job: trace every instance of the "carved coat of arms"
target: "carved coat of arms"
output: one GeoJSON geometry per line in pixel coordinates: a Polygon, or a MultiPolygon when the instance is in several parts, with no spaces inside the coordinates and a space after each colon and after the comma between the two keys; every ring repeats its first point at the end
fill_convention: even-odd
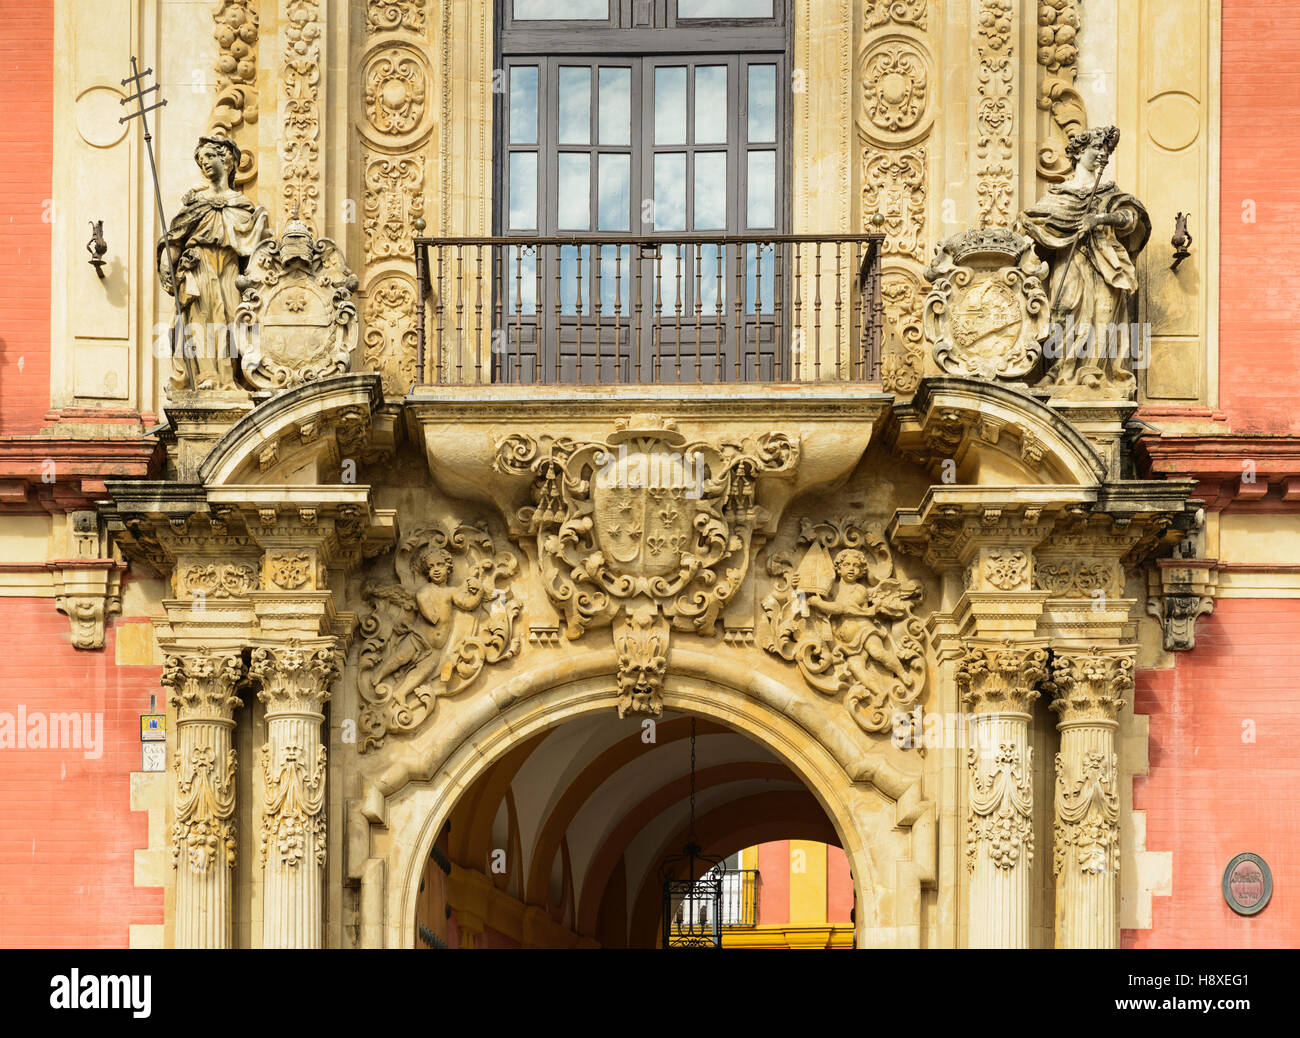
{"type": "Polygon", "coordinates": [[[489,533],[481,526],[460,525],[449,533],[439,528],[418,528],[402,540],[394,559],[399,583],[382,585],[366,584],[361,591],[374,610],[360,622],[363,641],[359,657],[362,751],[381,745],[388,732],[414,730],[433,713],[438,697],[456,694],[472,684],[486,666],[515,656],[521,644],[514,627],[523,605],[508,586],[499,586],[516,572],[519,559],[509,551],[498,552],[489,533]]]}
{"type": "Polygon", "coordinates": [[[1029,375],[1042,355],[1041,343],[1049,331],[1049,305],[1041,280],[1047,276],[1047,266],[1038,258],[1029,239],[1007,230],[968,231],[942,241],[924,274],[932,286],[924,305],[924,329],[938,367],[947,374],[984,379],[1023,379],[1029,375]]]}
{"type": "Polygon", "coordinates": [[[922,624],[912,611],[923,595],[919,583],[895,577],[892,555],[884,539],[850,519],[815,524],[804,518],[798,540],[803,549],[801,558],[786,550],[771,554],[766,569],[778,582],[762,605],[766,623],[759,641],[764,649],[796,665],[809,686],[826,696],[845,696],[845,705],[860,727],[874,733],[892,727],[895,713],[908,711],[923,691],[928,673],[922,624]]]}
{"type": "Polygon", "coordinates": [[[759,477],[792,471],[798,460],[798,445],[787,436],[776,432],[734,443],[689,443],[673,424],[651,415],[625,421],[603,442],[578,443],[564,438],[542,444],[527,436],[512,435],[499,442],[496,466],[500,472],[532,475],[534,504],[521,510],[516,522],[534,542],[546,592],[564,619],[567,637],[575,640],[589,627],[612,625],[620,662],[620,711],[658,714],[671,628],[712,635],[719,616],[742,583],[749,566],[751,532],[767,518],[755,501],[759,477]]]}
{"type": "Polygon", "coordinates": [[[349,370],[359,334],[357,311],[351,297],[358,283],[333,240],[314,239],[306,225],[294,218],[280,239],[265,239],[252,253],[245,273],[237,279],[243,298],[236,315],[244,378],[259,390],[280,390],[349,370]]]}

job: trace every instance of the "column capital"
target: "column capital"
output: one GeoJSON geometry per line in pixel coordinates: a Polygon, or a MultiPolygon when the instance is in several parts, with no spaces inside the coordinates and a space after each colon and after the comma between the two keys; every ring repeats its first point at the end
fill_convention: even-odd
{"type": "Polygon", "coordinates": [[[1033,703],[1040,697],[1037,687],[1047,675],[1048,652],[1044,645],[1032,643],[1017,643],[1009,640],[992,644],[965,644],[957,667],[956,678],[962,700],[973,714],[1008,713],[1029,714],[1033,703]]]}
{"type": "Polygon", "coordinates": [[[1083,723],[1117,725],[1119,711],[1134,686],[1135,648],[1102,650],[1055,651],[1045,688],[1054,697],[1049,707],[1059,715],[1058,728],[1083,723]]]}
{"type": "Polygon", "coordinates": [[[164,666],[160,684],[170,690],[169,703],[176,711],[178,725],[193,721],[216,721],[233,723],[233,711],[243,705],[234,691],[246,677],[241,650],[236,649],[203,649],[165,650],[164,666]]]}
{"type": "Polygon", "coordinates": [[[268,717],[281,714],[302,713],[319,716],[324,703],[332,697],[327,688],[339,675],[343,664],[335,638],[327,638],[305,644],[294,638],[282,645],[264,645],[253,648],[249,674],[261,682],[258,698],[265,706],[268,717]]]}

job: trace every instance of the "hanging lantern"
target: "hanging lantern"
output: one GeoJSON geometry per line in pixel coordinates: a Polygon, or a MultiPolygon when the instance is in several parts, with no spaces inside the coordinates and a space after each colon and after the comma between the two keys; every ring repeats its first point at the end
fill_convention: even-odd
{"type": "Polygon", "coordinates": [[[725,868],[724,859],[704,854],[695,839],[696,722],[692,717],[690,744],[690,810],[687,840],[682,853],[668,856],[659,871],[662,888],[662,944],[664,948],[721,948],[721,917],[725,868]],[[696,878],[702,867],[705,872],[696,878]]]}

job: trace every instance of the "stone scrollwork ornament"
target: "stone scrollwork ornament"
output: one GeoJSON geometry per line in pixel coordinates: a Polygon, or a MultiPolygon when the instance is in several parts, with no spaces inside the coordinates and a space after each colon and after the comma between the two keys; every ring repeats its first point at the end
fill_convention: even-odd
{"type": "Polygon", "coordinates": [[[923,625],[912,611],[923,595],[919,582],[895,578],[892,554],[883,538],[851,519],[816,524],[803,518],[798,541],[804,548],[798,563],[791,551],[776,552],[768,560],[767,571],[778,580],[775,589],[761,604],[767,623],[759,642],[769,652],[796,664],[808,685],[825,696],[845,695],[845,706],[861,728],[872,733],[891,728],[895,714],[908,711],[923,691],[927,676],[923,625]]]}
{"type": "Polygon", "coordinates": [[[357,310],[352,297],[358,283],[333,240],[314,238],[306,224],[294,217],[279,240],[267,239],[251,255],[246,273],[237,280],[244,296],[237,313],[245,379],[258,390],[278,391],[349,370],[359,334],[357,310]]]}
{"type": "Polygon", "coordinates": [[[413,731],[434,712],[437,697],[455,695],[472,684],[486,666],[514,657],[522,645],[515,626],[523,606],[510,587],[500,585],[515,574],[519,561],[511,551],[498,551],[490,534],[482,525],[458,525],[449,532],[437,527],[414,529],[400,544],[394,560],[399,583],[383,585],[366,584],[361,591],[374,610],[360,622],[363,640],[359,660],[359,689],[361,697],[362,752],[379,747],[388,733],[413,731]]]}
{"type": "Polygon", "coordinates": [[[753,531],[767,520],[767,512],[756,503],[759,479],[791,472],[798,463],[799,446],[779,431],[719,445],[687,441],[673,423],[649,414],[620,421],[615,432],[602,442],[537,441],[527,435],[510,435],[499,442],[495,466],[501,473],[532,475],[534,504],[519,510],[517,526],[535,541],[543,585],[563,619],[566,637],[577,640],[587,629],[620,623],[614,633],[619,659],[620,712],[657,714],[662,706],[658,692],[667,663],[669,630],[676,629],[712,636],[721,613],[746,578],[753,531]]]}
{"type": "Polygon", "coordinates": [[[1030,239],[1006,230],[972,230],[948,238],[939,244],[924,277],[932,284],[924,305],[924,329],[938,367],[948,374],[985,380],[1023,380],[1031,373],[1042,355],[1041,342],[1049,333],[1049,304],[1041,279],[1047,276],[1048,267],[1036,256],[1030,239]]]}

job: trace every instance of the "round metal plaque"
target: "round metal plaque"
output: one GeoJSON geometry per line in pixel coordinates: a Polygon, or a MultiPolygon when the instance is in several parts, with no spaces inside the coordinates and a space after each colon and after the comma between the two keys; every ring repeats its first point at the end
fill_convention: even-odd
{"type": "Polygon", "coordinates": [[[1231,908],[1239,914],[1248,916],[1257,914],[1264,909],[1271,897],[1273,882],[1269,867],[1261,857],[1253,853],[1242,853],[1233,858],[1225,869],[1222,882],[1223,896],[1231,908]]]}

